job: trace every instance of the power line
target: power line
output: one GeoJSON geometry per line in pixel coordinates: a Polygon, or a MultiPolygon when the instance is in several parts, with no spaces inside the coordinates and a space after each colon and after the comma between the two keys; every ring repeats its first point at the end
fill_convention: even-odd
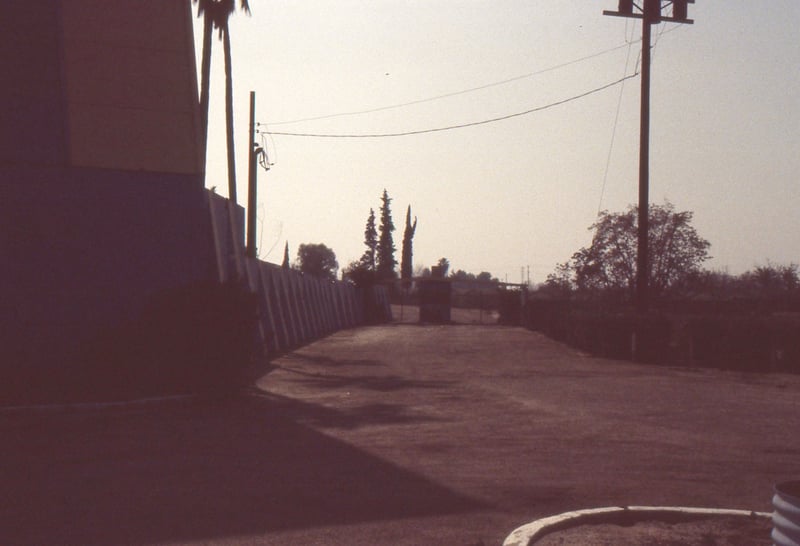
{"type": "MultiPolygon", "coordinates": [[[[626,43],[596,53],[540,70],[507,79],[471,88],[417,100],[364,110],[338,113],[279,122],[269,123],[273,126],[291,124],[349,116],[361,115],[405,107],[443,99],[511,83],[553,71],[616,51],[631,45],[626,43]]],[[[638,39],[634,43],[642,40],[638,39]]]]}
{"type": "MultiPolygon", "coordinates": [[[[602,205],[609,172],[613,149],[615,142],[623,95],[624,89],[624,81],[620,88],[616,110],[605,168],[598,206],[597,215],[599,216],[602,209],[602,205]]],[[[634,42],[628,39],[627,19],[626,21],[625,37],[629,47],[627,52],[625,65],[623,70],[623,74],[627,73],[630,61],[630,57],[632,46],[634,42]]],[[[635,30],[635,25],[631,25],[631,35],[635,30]]]]}
{"type": "Polygon", "coordinates": [[[524,111],[484,120],[456,125],[403,132],[367,134],[332,134],[310,133],[301,133],[259,130],[259,133],[271,135],[316,138],[374,138],[397,137],[415,135],[459,129],[493,123],[541,111],[586,97],[622,83],[627,80],[638,76],[638,72],[623,77],[615,81],[582,93],[545,105],[529,109],[524,111]]]}

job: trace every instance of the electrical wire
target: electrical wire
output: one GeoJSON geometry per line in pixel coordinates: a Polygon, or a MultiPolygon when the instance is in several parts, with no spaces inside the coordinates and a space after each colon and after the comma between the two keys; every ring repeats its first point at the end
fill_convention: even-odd
{"type": "MultiPolygon", "coordinates": [[[[624,80],[620,87],[616,111],[612,131],[611,140],[609,146],[600,195],[597,212],[599,218],[602,208],[602,203],[610,169],[610,164],[615,141],[624,90],[624,80]]],[[[626,24],[625,34],[626,33],[626,42],[630,45],[627,54],[623,74],[627,73],[630,60],[631,50],[634,42],[627,40],[628,29],[626,24]]],[[[631,35],[634,33],[636,24],[631,27],[631,35]]]]}
{"type": "Polygon", "coordinates": [[[262,248],[264,227],[265,209],[263,202],[258,202],[257,212],[258,210],[257,218],[260,224],[259,234],[259,238],[257,246],[257,256],[259,259],[261,258],[260,253],[262,248]]]}
{"type": "Polygon", "coordinates": [[[275,243],[270,247],[269,251],[265,254],[264,259],[266,259],[272,252],[275,248],[279,242],[282,235],[283,225],[283,221],[279,222],[279,232],[275,240],[275,243]]]}
{"type": "MultiPolygon", "coordinates": [[[[621,86],[618,101],[612,132],[611,142],[610,143],[597,211],[598,217],[602,210],[602,203],[609,173],[610,167],[610,163],[614,146],[624,88],[624,81],[621,86]]],[[[628,26],[626,19],[625,40],[629,47],[628,53],[623,74],[627,73],[630,57],[630,53],[632,45],[641,41],[641,39],[633,40],[633,33],[635,30],[635,24],[632,25],[631,32],[631,39],[628,38],[628,26]]],[[[655,55],[655,48],[662,36],[683,27],[680,25],[667,29],[665,24],[660,29],[652,46],[652,55],[651,62],[655,55]]],[[[641,50],[637,57],[634,72],[638,74],[640,68],[641,56],[641,50]]]]}
{"type": "Polygon", "coordinates": [[[523,111],[494,118],[461,124],[442,127],[401,132],[366,134],[336,134],[284,132],[280,131],[259,130],[259,133],[271,135],[316,138],[379,138],[407,136],[446,131],[471,127],[493,123],[538,112],[571,102],[599,92],[619,84],[639,75],[635,73],[623,77],[617,80],[585,92],[548,104],[523,111]]]}
{"type": "MultiPolygon", "coordinates": [[[[443,99],[470,93],[502,85],[529,78],[585,61],[610,53],[631,45],[627,43],[570,61],[529,73],[471,88],[417,100],[364,110],[338,113],[292,120],[275,122],[270,122],[270,126],[293,124],[304,122],[315,121],[340,117],[361,115],[405,107],[443,99]]],[[[638,39],[634,43],[642,41],[638,39]]]]}
{"type": "Polygon", "coordinates": [[[667,25],[668,24],[664,23],[659,30],[655,37],[654,42],[651,49],[651,65],[655,60],[656,48],[659,42],[663,35],[667,33],[682,27],[684,25],[677,25],[671,29],[667,30],[667,25]]]}

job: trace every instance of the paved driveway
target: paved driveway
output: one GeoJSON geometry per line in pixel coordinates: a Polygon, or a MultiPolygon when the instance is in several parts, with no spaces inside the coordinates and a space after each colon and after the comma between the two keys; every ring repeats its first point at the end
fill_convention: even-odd
{"type": "Polygon", "coordinates": [[[280,358],[250,396],[216,405],[180,402],[160,406],[88,412],[0,414],[0,544],[98,544],[453,545],[458,546],[497,545],[514,527],[536,518],[572,509],[612,505],[683,505],[769,510],[772,483],[800,475],[800,376],[760,376],[710,370],[664,368],[591,358],[523,329],[488,326],[427,326],[398,325],[344,331],[280,358]]]}

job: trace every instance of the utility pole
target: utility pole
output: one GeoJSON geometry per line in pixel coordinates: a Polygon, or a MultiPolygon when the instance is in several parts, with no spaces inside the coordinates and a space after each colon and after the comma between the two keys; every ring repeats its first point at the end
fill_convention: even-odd
{"type": "Polygon", "coordinates": [[[687,18],[687,4],[695,0],[640,0],[642,6],[635,4],[634,0],[619,0],[618,11],[604,11],[603,15],[642,19],[642,51],[640,119],[639,182],[638,225],[637,244],[637,268],[635,304],[638,313],[647,313],[649,306],[648,284],[649,280],[648,236],[649,228],[649,153],[650,107],[651,31],[651,25],[664,21],[691,25],[694,21],[687,18]],[[662,9],[672,5],[672,16],[662,15],[662,9]],[[633,11],[635,6],[639,12],[633,11]]]}
{"type": "Polygon", "coordinates": [[[251,258],[256,258],[256,192],[257,170],[257,155],[255,143],[255,92],[250,91],[250,112],[249,135],[248,148],[249,152],[248,173],[248,193],[247,216],[247,232],[246,255],[251,258]]]}

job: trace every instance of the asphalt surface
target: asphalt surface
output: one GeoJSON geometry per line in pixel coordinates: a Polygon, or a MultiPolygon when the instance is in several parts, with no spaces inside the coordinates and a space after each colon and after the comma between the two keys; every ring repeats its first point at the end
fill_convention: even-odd
{"type": "Polygon", "coordinates": [[[498,545],[511,530],[536,518],[582,508],[619,505],[697,506],[769,511],[773,484],[800,475],[800,376],[750,375],[714,370],[667,368],[591,358],[527,330],[483,325],[431,326],[396,325],[343,331],[278,359],[249,395],[215,403],[179,400],[157,405],[92,410],[0,412],[0,544],[94,544],[455,545],[459,546],[498,545]]]}

